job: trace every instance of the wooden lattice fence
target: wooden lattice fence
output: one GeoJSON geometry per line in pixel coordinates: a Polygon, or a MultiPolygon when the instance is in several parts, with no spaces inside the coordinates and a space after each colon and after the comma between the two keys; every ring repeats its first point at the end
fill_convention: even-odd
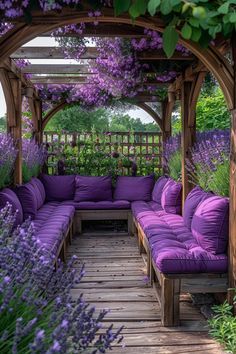
{"type": "Polygon", "coordinates": [[[80,133],[61,133],[48,131],[44,133],[44,142],[47,147],[48,151],[47,169],[49,174],[58,174],[58,161],[63,161],[65,173],[94,174],[92,175],[106,174],[104,162],[109,170],[115,159],[118,163],[118,173],[127,175],[131,174],[131,160],[137,164],[137,174],[141,175],[154,172],[158,175],[162,172],[162,134],[158,132],[122,132],[96,133],[92,132],[80,133]]]}

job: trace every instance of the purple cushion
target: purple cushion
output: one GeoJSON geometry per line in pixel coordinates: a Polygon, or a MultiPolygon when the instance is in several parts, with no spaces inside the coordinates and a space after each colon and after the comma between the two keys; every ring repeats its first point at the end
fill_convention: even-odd
{"type": "Polygon", "coordinates": [[[173,179],[169,179],[165,185],[162,192],[161,201],[162,208],[168,213],[177,214],[181,214],[181,199],[182,195],[181,194],[182,188],[182,184],[179,182],[174,181],[173,179]]]}
{"type": "Polygon", "coordinates": [[[114,199],[117,200],[121,200],[136,201],[140,200],[145,201],[150,201],[151,199],[151,195],[154,183],[154,176],[152,175],[148,175],[150,176],[134,177],[124,176],[120,176],[117,178],[116,185],[114,193],[114,199]]]}
{"type": "Polygon", "coordinates": [[[74,198],[75,188],[75,176],[73,175],[57,176],[51,176],[43,174],[40,178],[44,186],[46,194],[46,201],[62,201],[72,199],[74,198]]]}
{"type": "Polygon", "coordinates": [[[39,192],[40,197],[39,200],[39,204],[40,204],[39,208],[44,204],[46,197],[46,195],[43,183],[37,178],[32,178],[31,181],[32,185],[33,183],[36,189],[37,188],[39,192]]]}
{"type": "Polygon", "coordinates": [[[200,203],[202,201],[211,196],[213,194],[207,193],[197,186],[189,193],[185,201],[184,208],[184,217],[183,215],[185,225],[187,226],[190,231],[191,227],[192,219],[196,209],[200,203]]]}
{"type": "Polygon", "coordinates": [[[229,199],[217,196],[212,196],[201,202],[198,206],[194,214],[192,221],[191,230],[193,235],[197,241],[200,246],[207,251],[214,254],[225,253],[227,247],[229,228],[229,199]]]}
{"type": "Polygon", "coordinates": [[[7,203],[11,204],[13,213],[15,213],[17,210],[16,218],[14,226],[16,227],[17,226],[23,222],[23,212],[21,204],[17,196],[11,189],[7,188],[4,188],[0,193],[0,209],[4,208],[5,207],[7,203]]]}
{"type": "Polygon", "coordinates": [[[76,188],[75,194],[74,201],[78,202],[91,201],[111,201],[112,199],[112,178],[109,176],[101,176],[97,177],[93,176],[76,176],[75,180],[76,188]]]}
{"type": "Polygon", "coordinates": [[[32,220],[33,219],[35,218],[37,212],[37,208],[38,204],[35,191],[35,187],[29,182],[25,184],[17,187],[15,191],[21,203],[23,211],[24,219],[26,219],[30,216],[32,220]]]}
{"type": "Polygon", "coordinates": [[[163,189],[166,183],[168,182],[169,178],[165,176],[161,176],[156,182],[153,189],[152,194],[152,200],[158,203],[159,204],[161,204],[161,198],[163,189]]]}
{"type": "Polygon", "coordinates": [[[91,202],[93,201],[83,202],[67,201],[63,202],[63,205],[71,205],[75,207],[75,209],[80,210],[115,210],[126,209],[130,209],[130,202],[125,200],[118,200],[116,201],[107,201],[91,202]]]}

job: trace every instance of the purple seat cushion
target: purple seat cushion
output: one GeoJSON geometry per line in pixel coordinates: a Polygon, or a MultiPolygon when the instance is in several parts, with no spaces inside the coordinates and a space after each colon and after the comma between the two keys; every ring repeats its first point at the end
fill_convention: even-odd
{"type": "Polygon", "coordinates": [[[157,203],[152,201],[148,202],[140,201],[134,201],[136,202],[132,202],[131,207],[133,215],[137,221],[138,221],[143,218],[144,218],[149,215],[152,215],[159,216],[160,212],[163,212],[163,210],[160,204],[157,203]]]}
{"type": "Polygon", "coordinates": [[[4,208],[8,202],[12,206],[12,210],[14,214],[17,210],[16,218],[14,226],[16,227],[17,226],[23,222],[23,212],[21,204],[17,196],[12,190],[8,188],[4,188],[0,193],[0,209],[4,208]]]}
{"type": "Polygon", "coordinates": [[[110,201],[88,202],[83,202],[67,201],[63,202],[63,205],[71,205],[75,207],[75,209],[80,210],[115,210],[126,209],[130,209],[130,202],[125,200],[118,200],[114,201],[110,201]]]}
{"type": "Polygon", "coordinates": [[[213,194],[207,193],[197,186],[189,193],[185,201],[184,208],[184,213],[183,218],[184,216],[184,222],[190,231],[191,229],[192,219],[196,209],[200,203],[201,202],[213,194]]]}
{"type": "Polygon", "coordinates": [[[112,201],[112,178],[109,176],[76,176],[75,181],[76,189],[75,194],[74,201],[79,202],[91,201],[95,202],[100,201],[112,201]]]}
{"type": "Polygon", "coordinates": [[[37,211],[38,203],[35,190],[36,192],[35,186],[33,186],[31,182],[26,183],[26,184],[19,186],[15,189],[17,195],[21,203],[23,211],[24,219],[24,220],[30,217],[33,219],[35,218],[37,211]]]}
{"type": "Polygon", "coordinates": [[[44,186],[46,194],[46,201],[62,201],[69,200],[74,198],[75,188],[75,176],[73,175],[57,176],[50,176],[45,174],[41,174],[40,178],[44,186]]]}
{"type": "Polygon", "coordinates": [[[165,185],[162,192],[161,201],[162,208],[168,213],[177,214],[181,214],[181,198],[182,184],[179,182],[174,181],[173,179],[169,179],[165,185]]]}
{"type": "Polygon", "coordinates": [[[223,273],[227,271],[227,256],[224,254],[214,255],[201,247],[193,236],[190,230],[185,226],[183,218],[178,215],[170,214],[166,213],[159,217],[155,228],[149,228],[145,231],[149,244],[152,257],[158,269],[164,273],[202,273],[206,272],[223,273]]]}
{"type": "Polygon", "coordinates": [[[114,194],[114,198],[115,200],[119,200],[138,201],[138,200],[145,201],[150,201],[151,199],[151,195],[154,183],[154,178],[153,174],[148,176],[136,177],[123,176],[119,176],[117,179],[114,194]]]}
{"type": "Polygon", "coordinates": [[[161,176],[156,182],[153,189],[152,194],[152,200],[158,203],[159,204],[161,204],[161,198],[163,189],[166,183],[168,182],[169,178],[165,176],[161,176]]]}
{"type": "Polygon", "coordinates": [[[229,199],[217,196],[211,196],[199,204],[194,214],[192,221],[191,230],[193,235],[200,246],[207,251],[216,254],[225,253],[227,246],[229,230],[229,199]]]}

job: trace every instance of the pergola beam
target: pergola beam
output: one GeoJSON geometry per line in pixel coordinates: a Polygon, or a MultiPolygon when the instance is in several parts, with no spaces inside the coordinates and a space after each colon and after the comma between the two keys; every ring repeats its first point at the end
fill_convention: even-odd
{"type": "MultiPolygon", "coordinates": [[[[57,47],[22,47],[12,54],[10,58],[17,59],[64,59],[65,56],[61,47],[57,47]]],[[[176,51],[175,52],[172,57],[168,59],[162,49],[156,50],[149,50],[138,53],[137,56],[140,60],[154,61],[159,60],[169,60],[173,61],[178,60],[191,61],[195,58],[192,54],[187,56],[180,52],[176,51]]],[[[96,59],[98,55],[98,51],[96,47],[87,47],[86,52],[81,55],[81,59],[96,59]]]]}

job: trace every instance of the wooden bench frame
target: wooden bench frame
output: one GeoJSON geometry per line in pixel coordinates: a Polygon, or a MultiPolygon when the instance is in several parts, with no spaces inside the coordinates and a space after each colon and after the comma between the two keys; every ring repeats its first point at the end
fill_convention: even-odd
{"type": "Polygon", "coordinates": [[[147,273],[150,279],[150,282],[156,291],[158,300],[161,307],[161,321],[163,325],[167,327],[179,325],[179,311],[180,293],[226,293],[228,288],[228,277],[227,273],[218,274],[212,273],[175,274],[166,274],[159,271],[151,257],[148,240],[138,221],[134,220],[134,228],[136,229],[135,233],[137,234],[140,253],[145,252],[147,255],[147,273]]]}
{"type": "Polygon", "coordinates": [[[118,210],[76,210],[74,218],[74,222],[75,232],[79,234],[82,232],[82,221],[87,220],[127,220],[128,224],[128,234],[131,235],[133,234],[133,232],[132,213],[130,209],[122,209],[118,210]]]}
{"type": "Polygon", "coordinates": [[[56,254],[55,262],[55,266],[57,269],[57,260],[60,259],[64,262],[66,261],[66,253],[68,245],[72,244],[72,240],[74,232],[74,222],[73,218],[70,222],[69,226],[61,242],[56,254]]]}

